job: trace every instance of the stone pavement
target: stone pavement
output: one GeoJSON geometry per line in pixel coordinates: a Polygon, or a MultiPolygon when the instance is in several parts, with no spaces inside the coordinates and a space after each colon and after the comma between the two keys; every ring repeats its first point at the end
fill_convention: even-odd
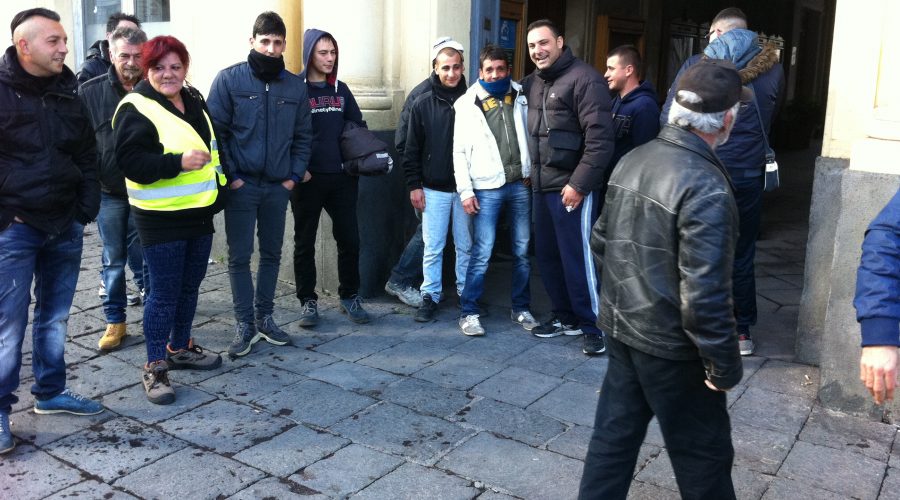
{"type": "MultiPolygon", "coordinates": [[[[576,496],[606,357],[586,358],[580,351],[580,338],[537,339],[508,320],[503,261],[493,266],[487,298],[491,315],[483,320],[488,336],[468,339],[457,330],[454,305],[445,303],[436,322],[424,325],[412,321],[413,310],[381,296],[367,304],[376,320],[359,327],[338,312],[335,299],[323,298],[322,325],[309,331],[296,326],[300,308],[288,284],[279,285],[276,320],[293,335],[295,346],[275,347],[259,343],[251,354],[212,372],[172,372],[178,400],[167,407],[147,403],[140,383],[138,366],[146,359],[140,331],[141,308],[130,308],[128,347],[100,356],[95,347],[105,323],[96,293],[100,245],[95,226],[88,227],[85,256],[69,327],[69,382],[75,391],[101,400],[108,410],[94,417],[38,416],[31,411],[31,338],[26,339],[19,401],[10,420],[19,445],[13,453],[0,457],[0,498],[298,498],[529,498],[570,499],[576,496]]],[[[818,369],[791,362],[805,255],[808,189],[791,178],[812,166],[803,155],[795,173],[785,172],[785,189],[767,198],[765,228],[757,258],[760,317],[755,333],[759,356],[745,358],[745,378],[729,395],[736,457],[733,475],[739,499],[823,498],[900,499],[900,448],[895,427],[831,412],[817,405],[818,369]]],[[[231,297],[225,265],[212,264],[204,284],[195,322],[197,343],[210,350],[224,352],[232,336],[231,297]]],[[[677,499],[677,488],[659,428],[651,424],[636,468],[630,497],[637,499],[677,499]]],[[[535,310],[545,316],[548,308],[535,275],[535,310]]]]}

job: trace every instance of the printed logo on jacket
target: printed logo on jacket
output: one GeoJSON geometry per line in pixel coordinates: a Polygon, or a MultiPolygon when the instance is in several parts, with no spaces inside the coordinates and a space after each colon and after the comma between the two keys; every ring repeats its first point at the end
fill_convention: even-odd
{"type": "Polygon", "coordinates": [[[340,96],[321,96],[319,97],[313,97],[309,99],[310,107],[313,114],[317,113],[338,112],[343,112],[344,106],[344,98],[340,96]]]}

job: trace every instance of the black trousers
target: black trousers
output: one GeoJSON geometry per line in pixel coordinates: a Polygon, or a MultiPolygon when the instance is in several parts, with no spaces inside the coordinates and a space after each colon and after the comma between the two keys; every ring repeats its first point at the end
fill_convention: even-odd
{"type": "Polygon", "coordinates": [[[332,233],[337,245],[339,292],[340,298],[347,299],[358,293],[360,280],[359,275],[359,238],[357,212],[358,178],[343,174],[327,174],[315,173],[307,183],[297,184],[291,197],[291,203],[294,220],[294,269],[296,284],[296,295],[302,301],[319,298],[315,291],[316,286],[315,247],[317,232],[322,208],[332,218],[332,233]]]}
{"type": "Polygon", "coordinates": [[[682,499],[735,499],[731,473],[734,453],[731,441],[730,422],[727,410],[725,393],[710,390],[704,385],[705,372],[700,361],[673,361],[646,354],[607,336],[608,370],[601,389],[593,432],[589,446],[580,487],[579,499],[625,499],[632,480],[639,450],[646,433],[647,425],[654,414],[658,419],[682,499]]]}

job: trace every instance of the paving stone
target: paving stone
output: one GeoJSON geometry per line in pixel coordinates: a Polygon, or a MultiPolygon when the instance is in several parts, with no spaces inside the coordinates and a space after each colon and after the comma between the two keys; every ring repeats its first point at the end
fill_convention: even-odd
{"type": "Polygon", "coordinates": [[[201,388],[221,398],[228,398],[247,403],[268,396],[300,381],[306,379],[302,375],[282,370],[274,370],[267,365],[248,365],[221,374],[203,381],[198,384],[201,388]]]}
{"type": "Polygon", "coordinates": [[[518,366],[549,375],[560,377],[578,367],[586,361],[585,355],[581,352],[580,343],[577,349],[573,346],[559,345],[541,342],[507,361],[511,365],[518,366]]]}
{"type": "Polygon", "coordinates": [[[735,452],[735,464],[748,469],[768,474],[775,474],[788,454],[794,443],[794,436],[775,431],[749,425],[733,425],[732,430],[732,442],[735,452]]]}
{"type": "Polygon", "coordinates": [[[463,391],[440,386],[431,382],[414,378],[405,378],[386,387],[379,397],[384,400],[389,401],[413,410],[419,413],[440,417],[445,417],[458,411],[471,402],[471,398],[463,391]]]}
{"type": "Polygon", "coordinates": [[[137,469],[188,446],[186,442],[174,438],[138,422],[127,418],[118,418],[94,426],[50,444],[44,450],[69,463],[77,464],[79,468],[108,482],[128,474],[137,469]]]}
{"type": "Polygon", "coordinates": [[[481,338],[470,338],[468,342],[460,344],[452,348],[455,352],[476,357],[492,363],[501,363],[539,344],[530,334],[523,332],[523,334],[488,335],[481,338]]]}
{"type": "Polygon", "coordinates": [[[322,427],[327,427],[375,403],[374,399],[351,392],[326,383],[314,380],[306,380],[255,402],[259,406],[272,413],[299,423],[309,423],[322,427]]]}
{"type": "Polygon", "coordinates": [[[774,276],[764,276],[755,279],[756,289],[760,291],[775,290],[790,290],[797,289],[798,286],[774,276]]]}
{"type": "Polygon", "coordinates": [[[802,398],[756,388],[751,386],[745,391],[741,397],[732,407],[730,412],[733,427],[742,424],[751,425],[792,435],[798,434],[809,414],[813,403],[802,398]]]}
{"type": "Polygon", "coordinates": [[[564,378],[570,380],[594,386],[598,388],[601,386],[606,374],[609,360],[608,356],[594,356],[589,358],[582,364],[573,370],[565,374],[564,378]]]}
{"type": "Polygon", "coordinates": [[[398,336],[381,336],[367,335],[363,333],[356,333],[358,334],[346,335],[330,341],[316,347],[316,351],[330,355],[343,360],[353,362],[375,353],[391,347],[403,341],[403,338],[398,336]]]}
{"type": "Polygon", "coordinates": [[[566,430],[566,426],[558,421],[534,411],[527,411],[515,406],[485,398],[482,398],[452,416],[452,420],[462,423],[466,427],[473,427],[477,430],[485,430],[490,431],[500,436],[517,440],[533,446],[540,446],[566,430]]]}
{"type": "Polygon", "coordinates": [[[822,408],[817,406],[813,410],[798,439],[806,442],[859,453],[882,462],[886,462],[890,455],[891,446],[898,429],[891,425],[851,416],[822,408]]]}
{"type": "Polygon", "coordinates": [[[387,372],[366,366],[341,361],[336,363],[308,372],[307,377],[324,381],[345,389],[359,392],[372,397],[379,397],[386,386],[399,380],[398,376],[387,372]]]}
{"type": "Polygon", "coordinates": [[[662,449],[658,455],[647,463],[635,477],[635,480],[651,484],[673,491],[679,491],[669,456],[666,449],[662,449]]]}
{"type": "Polygon", "coordinates": [[[35,414],[32,409],[10,414],[10,426],[13,434],[40,447],[99,423],[115,418],[113,412],[105,411],[97,415],[87,416],[78,416],[64,413],[44,415],[35,414]]]}
{"type": "Polygon", "coordinates": [[[541,398],[526,409],[540,412],[566,422],[593,427],[597,404],[599,397],[599,388],[575,382],[565,382],[541,398]]]}
{"type": "Polygon", "coordinates": [[[677,491],[667,489],[654,485],[634,480],[631,484],[626,500],[670,500],[678,497],[677,491]]]}
{"type": "Polygon", "coordinates": [[[803,274],[802,273],[798,274],[781,274],[776,277],[791,284],[799,287],[803,287],[803,274]]]}
{"type": "Polygon", "coordinates": [[[584,460],[586,455],[590,440],[593,432],[593,428],[577,425],[575,425],[566,430],[567,431],[551,440],[547,445],[547,449],[578,460],[584,460]]]}
{"type": "Polygon", "coordinates": [[[739,398],[740,398],[749,386],[746,384],[738,384],[731,389],[726,392],[726,403],[729,410],[739,398]]]}
{"type": "Polygon", "coordinates": [[[90,398],[95,399],[102,395],[108,394],[141,381],[139,367],[128,364],[112,356],[101,356],[84,362],[67,367],[67,379],[66,386],[77,393],[90,398]]]}
{"type": "Polygon", "coordinates": [[[397,500],[407,499],[414,500],[439,497],[448,500],[469,500],[480,492],[471,486],[469,481],[437,470],[410,463],[406,463],[373,483],[355,495],[353,499],[382,499],[389,498],[397,500]]]}
{"type": "Polygon", "coordinates": [[[778,474],[781,477],[798,481],[841,494],[863,499],[875,499],[886,470],[886,464],[857,453],[820,446],[798,441],[793,447],[778,474]]]}
{"type": "Polygon", "coordinates": [[[476,496],[477,500],[514,500],[516,497],[490,490],[486,490],[481,494],[477,498],[476,496]]]}
{"type": "Polygon", "coordinates": [[[793,363],[789,363],[777,360],[769,360],[760,368],[755,373],[748,383],[753,387],[812,400],[816,398],[819,385],[819,370],[815,367],[793,363]]]}
{"type": "Polygon", "coordinates": [[[509,367],[480,383],[472,389],[473,393],[521,407],[526,407],[562,383],[559,378],[528,370],[518,367],[509,367]]]}
{"type": "Polygon", "coordinates": [[[373,354],[357,362],[393,373],[407,375],[414,373],[447,357],[451,353],[445,350],[429,347],[412,342],[405,342],[373,354]]]}
{"type": "Polygon", "coordinates": [[[761,498],[768,488],[774,478],[772,475],[768,475],[738,467],[732,469],[732,481],[737,498],[742,499],[757,499],[761,498]]]}
{"type": "Polygon", "coordinates": [[[177,396],[173,403],[166,405],[157,405],[149,402],[142,384],[137,384],[120,390],[103,398],[104,405],[114,412],[148,424],[157,423],[217,399],[213,395],[190,386],[177,383],[173,385],[177,396]]]}
{"type": "Polygon", "coordinates": [[[329,429],[358,443],[399,455],[421,462],[427,462],[439,454],[451,448],[458,442],[474,432],[464,429],[457,425],[437,418],[420,415],[406,408],[389,403],[381,403],[351,418],[343,420],[329,429]]]}
{"type": "Polygon", "coordinates": [[[881,500],[894,500],[900,497],[900,469],[894,468],[888,468],[887,476],[882,485],[878,498],[881,500]]]}
{"type": "Polygon", "coordinates": [[[114,485],[123,488],[139,497],[154,498],[214,498],[232,495],[264,477],[264,473],[217,454],[194,448],[185,448],[162,459],[138,470],[116,481],[114,485]]]}
{"type": "Polygon", "coordinates": [[[344,497],[365,487],[396,468],[404,462],[401,458],[386,454],[355,444],[351,444],[328,457],[305,468],[289,478],[293,482],[334,497],[344,497]]]}
{"type": "Polygon", "coordinates": [[[313,463],[347,445],[350,441],[322,432],[314,431],[301,425],[293,428],[266,441],[251,447],[235,455],[234,459],[255,467],[275,476],[285,477],[308,465],[313,463]]]}
{"type": "Polygon", "coordinates": [[[576,498],[583,467],[582,462],[551,452],[537,449],[515,441],[499,438],[486,433],[480,433],[452,451],[437,463],[437,467],[448,470],[464,477],[474,478],[490,486],[498,487],[515,495],[531,499],[549,499],[576,498]]]}
{"type": "Polygon", "coordinates": [[[41,498],[80,482],[84,479],[79,471],[59,461],[50,455],[29,445],[24,445],[20,443],[14,451],[0,456],[0,498],[11,499],[41,498]]]}
{"type": "Polygon", "coordinates": [[[897,434],[895,435],[894,442],[889,460],[889,466],[891,467],[900,468],[900,439],[897,438],[900,437],[900,429],[897,429],[897,434]]]}
{"type": "Polygon", "coordinates": [[[114,500],[133,500],[137,498],[134,496],[119,490],[113,488],[107,484],[92,480],[88,480],[69,487],[46,498],[45,500],[63,500],[75,498],[114,500]]]}
{"type": "Polygon", "coordinates": [[[219,400],[184,413],[162,422],[159,425],[163,430],[195,444],[222,453],[235,453],[266,440],[296,425],[288,420],[272,416],[241,404],[219,400]]]}
{"type": "Polygon", "coordinates": [[[409,328],[411,329],[403,337],[404,341],[418,344],[439,349],[458,349],[475,339],[461,334],[458,330],[452,331],[441,329],[422,327],[422,323],[414,323],[409,328]]]}
{"type": "Polygon", "coordinates": [[[255,364],[263,363],[267,365],[280,370],[284,370],[304,375],[310,371],[337,362],[337,358],[324,354],[319,353],[307,348],[294,346],[267,346],[272,348],[259,352],[254,352],[252,358],[255,364]]]}
{"type": "Polygon", "coordinates": [[[456,353],[434,364],[415,373],[415,377],[433,382],[443,386],[463,390],[469,389],[502,370],[504,366],[491,363],[486,363],[482,360],[462,354],[456,353]]]}
{"type": "Polygon", "coordinates": [[[258,482],[230,497],[229,500],[257,500],[261,499],[296,500],[326,500],[330,498],[328,496],[306,487],[285,479],[271,477],[258,482]]]}
{"type": "Polygon", "coordinates": [[[775,477],[764,494],[761,500],[778,500],[806,498],[820,500],[850,500],[850,497],[818,488],[813,485],[780,477],[775,477]]]}
{"type": "MultiPolygon", "coordinates": [[[[679,491],[671,461],[667,451],[663,449],[654,457],[646,455],[638,459],[638,469],[642,458],[650,460],[634,478],[638,481],[654,485],[664,489],[676,492],[679,491]]],[[[734,467],[731,475],[737,497],[758,499],[762,496],[772,477],[738,467],[734,467]]]]}
{"type": "Polygon", "coordinates": [[[654,415],[648,425],[644,441],[646,443],[652,444],[661,447],[665,447],[665,442],[658,421],[654,415]]]}

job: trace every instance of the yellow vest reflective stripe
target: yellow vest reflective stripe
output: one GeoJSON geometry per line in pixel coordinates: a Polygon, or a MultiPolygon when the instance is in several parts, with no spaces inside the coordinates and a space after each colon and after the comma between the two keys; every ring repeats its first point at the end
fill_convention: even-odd
{"type": "Polygon", "coordinates": [[[158,211],[172,211],[205,207],[213,204],[217,198],[219,185],[224,186],[226,182],[220,163],[215,134],[209,117],[204,110],[204,116],[210,131],[212,151],[190,124],[176,116],[155,101],[136,93],[130,93],[120,101],[119,108],[126,103],[132,104],[138,111],[152,122],[156,129],[165,153],[179,154],[193,149],[210,152],[211,161],[198,170],[180,172],[178,176],[168,179],[162,179],[150,184],[141,184],[126,178],[126,186],[130,204],[140,209],[158,211]]]}

